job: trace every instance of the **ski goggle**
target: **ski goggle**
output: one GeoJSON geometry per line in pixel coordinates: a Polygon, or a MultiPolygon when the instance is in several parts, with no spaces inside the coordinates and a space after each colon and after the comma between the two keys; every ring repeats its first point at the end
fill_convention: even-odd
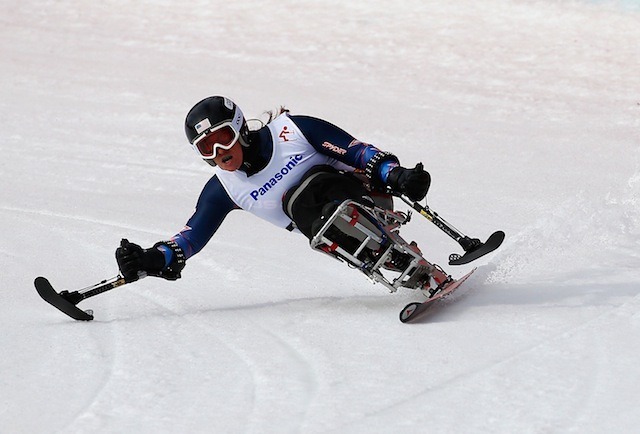
{"type": "Polygon", "coordinates": [[[234,128],[232,122],[226,122],[210,129],[195,139],[192,144],[203,159],[214,159],[217,155],[219,149],[229,150],[236,142],[239,139],[240,135],[239,131],[234,128]]]}

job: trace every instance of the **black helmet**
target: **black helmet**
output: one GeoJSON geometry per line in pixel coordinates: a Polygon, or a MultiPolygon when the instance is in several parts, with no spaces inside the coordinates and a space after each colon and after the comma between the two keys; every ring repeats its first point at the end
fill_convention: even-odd
{"type": "Polygon", "coordinates": [[[210,164],[215,165],[212,158],[204,156],[202,154],[195,145],[200,140],[213,130],[224,125],[231,127],[238,137],[241,144],[246,147],[248,142],[247,138],[248,132],[246,121],[242,112],[238,106],[228,98],[220,96],[212,96],[204,99],[197,103],[188,113],[185,120],[185,132],[189,142],[193,145],[195,150],[210,164]]]}

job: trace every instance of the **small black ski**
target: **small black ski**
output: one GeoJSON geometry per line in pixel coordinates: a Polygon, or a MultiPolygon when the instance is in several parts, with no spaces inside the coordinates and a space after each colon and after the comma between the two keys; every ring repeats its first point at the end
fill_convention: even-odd
{"type": "Polygon", "coordinates": [[[41,298],[53,306],[70,317],[76,320],[88,321],[93,320],[93,310],[82,310],[76,306],[79,302],[85,299],[102,293],[128,283],[122,276],[119,275],[108,280],[104,280],[97,284],[80,290],[71,292],[67,291],[56,292],[48,280],[43,277],[37,277],[34,283],[37,291],[41,298]]]}
{"type": "MultiPolygon", "coordinates": [[[[469,248],[464,250],[467,252],[463,255],[451,254],[449,258],[449,265],[462,265],[473,261],[497,249],[501,245],[505,238],[505,233],[502,231],[496,231],[488,238],[486,242],[482,243],[477,240],[469,240],[477,242],[471,244],[469,248]]],[[[462,241],[460,245],[464,244],[462,241]]]]}
{"type": "MultiPolygon", "coordinates": [[[[37,277],[34,283],[38,294],[47,302],[75,320],[89,321],[94,319],[92,310],[84,311],[77,307],[68,297],[68,292],[57,293],[47,279],[43,277],[37,277]]],[[[79,299],[76,303],[81,300],[79,299]]]]}
{"type": "Polygon", "coordinates": [[[479,239],[469,237],[465,235],[450,224],[427,206],[424,206],[401,195],[401,199],[438,227],[442,231],[461,245],[465,252],[465,255],[451,254],[449,258],[449,265],[461,265],[466,264],[487,254],[495,250],[501,245],[505,238],[505,233],[502,231],[496,231],[483,244],[479,239]]]}
{"type": "Polygon", "coordinates": [[[423,302],[414,302],[407,305],[400,313],[399,317],[401,322],[406,323],[412,322],[421,317],[431,308],[444,299],[444,298],[452,293],[476,271],[476,268],[475,268],[462,277],[448,284],[441,290],[434,295],[423,302]]]}

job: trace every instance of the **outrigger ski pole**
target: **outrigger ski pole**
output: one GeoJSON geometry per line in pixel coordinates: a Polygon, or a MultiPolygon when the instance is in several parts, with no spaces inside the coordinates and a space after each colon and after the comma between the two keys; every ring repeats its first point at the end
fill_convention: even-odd
{"type": "Polygon", "coordinates": [[[502,243],[506,234],[502,231],[495,231],[483,244],[478,238],[471,238],[455,228],[426,205],[424,206],[403,196],[399,196],[402,200],[434,224],[458,243],[466,253],[462,255],[454,253],[449,256],[449,265],[461,265],[466,264],[487,254],[497,249],[502,243]]]}

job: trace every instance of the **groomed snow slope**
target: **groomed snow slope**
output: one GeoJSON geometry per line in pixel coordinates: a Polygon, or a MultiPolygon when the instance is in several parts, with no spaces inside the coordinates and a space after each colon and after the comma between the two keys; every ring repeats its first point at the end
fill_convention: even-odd
{"type": "MultiPolygon", "coordinates": [[[[0,3],[0,225],[4,237],[0,257],[0,433],[154,432],[279,433],[514,432],[631,433],[640,425],[640,149],[640,11],[617,3],[508,0],[439,2],[414,0],[382,1],[176,1],[36,2],[0,3]],[[396,153],[407,166],[422,161],[434,177],[428,204],[462,230],[480,238],[502,228],[508,237],[499,252],[476,262],[480,269],[451,304],[420,324],[404,325],[397,320],[398,310],[419,295],[407,289],[391,295],[356,272],[309,249],[301,236],[281,231],[240,211],[232,213],[204,251],[188,262],[183,278],[175,283],[149,278],[82,303],[97,314],[93,323],[73,322],[40,300],[32,286],[35,276],[46,275],[58,289],[78,289],[117,274],[113,252],[123,236],[146,247],[179,231],[212,171],[194,155],[183,137],[183,116],[196,101],[211,94],[227,94],[251,117],[283,104],[295,113],[315,115],[334,122],[361,139],[396,153]]],[[[418,241],[427,258],[443,265],[456,244],[418,215],[403,234],[418,241]]],[[[460,277],[470,266],[446,269],[460,277]]]]}

